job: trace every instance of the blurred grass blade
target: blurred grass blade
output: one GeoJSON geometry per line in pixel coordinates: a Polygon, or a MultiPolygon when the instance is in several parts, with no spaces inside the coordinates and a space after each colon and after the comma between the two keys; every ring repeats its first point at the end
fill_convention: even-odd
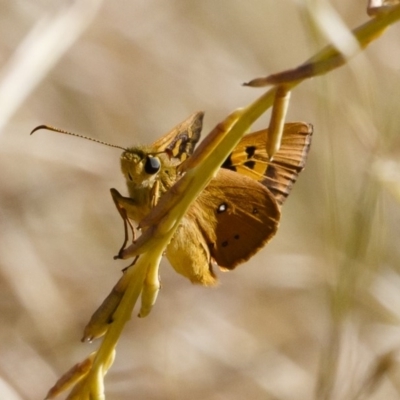
{"type": "Polygon", "coordinates": [[[0,74],[0,133],[7,122],[39,83],[88,26],[100,7],[102,0],[80,0],[64,3],[55,14],[48,14],[37,23],[17,48],[12,56],[4,67],[0,74]]]}

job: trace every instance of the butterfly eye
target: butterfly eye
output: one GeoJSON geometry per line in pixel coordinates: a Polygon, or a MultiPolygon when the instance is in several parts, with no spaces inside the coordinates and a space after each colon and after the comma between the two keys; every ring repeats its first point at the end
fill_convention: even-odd
{"type": "Polygon", "coordinates": [[[161,166],[160,160],[156,157],[148,156],[146,159],[145,165],[144,168],[146,173],[150,175],[154,175],[155,174],[160,170],[161,166]]]}

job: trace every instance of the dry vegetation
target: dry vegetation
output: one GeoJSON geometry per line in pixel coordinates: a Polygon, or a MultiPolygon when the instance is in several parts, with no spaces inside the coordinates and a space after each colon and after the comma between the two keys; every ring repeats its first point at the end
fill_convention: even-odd
{"type": "MultiPolygon", "coordinates": [[[[0,336],[0,399],[41,399],[59,375],[98,346],[78,343],[85,323],[119,277],[126,262],[112,260],[123,238],[122,223],[107,190],[112,186],[124,191],[117,150],[70,137],[42,132],[30,138],[29,131],[38,124],[47,123],[124,146],[155,139],[196,110],[206,111],[204,134],[231,111],[254,100],[263,89],[243,88],[241,82],[298,65],[329,41],[340,39],[343,26],[354,27],[367,20],[364,1],[331,0],[331,8],[318,9],[308,1],[271,0],[167,1],[156,0],[104,1],[95,15],[96,1],[65,2],[64,9],[58,1],[0,0],[0,49],[2,68],[0,79],[0,336]],[[34,34],[59,22],[63,32],[53,51],[34,34]],[[68,18],[71,3],[78,15],[63,26],[62,18],[68,18]],[[51,70],[52,57],[66,48],[65,54],[51,70]],[[87,28],[71,47],[67,48],[87,22],[87,28]]],[[[220,274],[221,285],[215,289],[194,286],[174,272],[165,261],[161,269],[162,291],[150,317],[129,322],[117,350],[117,359],[106,380],[107,399],[253,399],[295,400],[300,399],[400,399],[399,347],[400,343],[400,135],[399,103],[400,83],[400,26],[394,26],[361,55],[339,70],[301,85],[293,93],[288,119],[312,122],[316,131],[308,164],[285,206],[279,234],[265,250],[232,273],[220,274]]],[[[267,116],[256,127],[268,125],[267,116]]],[[[47,39],[57,37],[54,30],[47,39]]]]}

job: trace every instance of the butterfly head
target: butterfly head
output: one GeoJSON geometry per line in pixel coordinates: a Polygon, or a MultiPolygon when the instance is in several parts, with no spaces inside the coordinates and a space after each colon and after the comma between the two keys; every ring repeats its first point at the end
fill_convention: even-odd
{"type": "Polygon", "coordinates": [[[165,151],[154,151],[155,149],[151,147],[132,147],[134,148],[129,148],[122,153],[120,161],[121,163],[121,169],[126,181],[129,190],[145,189],[149,189],[153,187],[156,181],[159,181],[162,187],[168,188],[176,178],[176,163],[169,159],[169,157],[165,151]]]}
{"type": "Polygon", "coordinates": [[[121,154],[121,168],[128,185],[140,186],[152,183],[157,179],[157,176],[162,167],[162,163],[160,154],[153,154],[145,149],[135,147],[137,148],[129,148],[121,154]]]}

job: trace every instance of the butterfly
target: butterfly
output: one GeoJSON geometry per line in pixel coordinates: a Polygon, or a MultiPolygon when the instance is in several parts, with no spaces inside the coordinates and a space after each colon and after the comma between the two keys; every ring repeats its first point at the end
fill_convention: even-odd
{"type": "MultiPolygon", "coordinates": [[[[245,135],[225,161],[215,176],[192,204],[166,249],[165,254],[175,271],[189,279],[191,282],[209,286],[216,284],[217,278],[212,266],[217,265],[223,270],[231,270],[251,257],[263,247],[275,234],[278,228],[281,215],[281,208],[298,176],[304,167],[310,147],[313,128],[311,124],[297,122],[285,124],[280,148],[271,161],[266,151],[267,129],[245,135]]],[[[129,226],[135,237],[133,223],[139,224],[142,220],[182,175],[180,167],[185,160],[191,156],[200,138],[204,113],[198,111],[151,145],[130,147],[121,154],[121,169],[126,181],[129,197],[124,197],[115,189],[110,189],[115,204],[124,221],[125,237],[120,253],[127,244],[129,226]]]]}

